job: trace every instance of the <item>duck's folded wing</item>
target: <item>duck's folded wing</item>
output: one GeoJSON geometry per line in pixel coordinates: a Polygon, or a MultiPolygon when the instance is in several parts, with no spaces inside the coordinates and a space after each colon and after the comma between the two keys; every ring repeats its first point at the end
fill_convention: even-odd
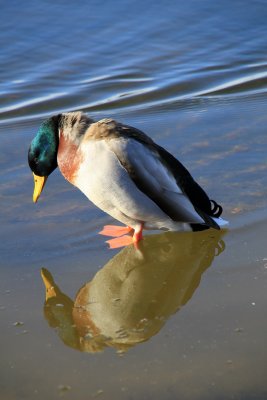
{"type": "Polygon", "coordinates": [[[173,168],[169,164],[168,160],[160,154],[160,147],[154,144],[145,144],[133,138],[113,138],[107,142],[110,149],[116,156],[121,164],[137,187],[141,191],[158,205],[173,221],[182,222],[206,224],[210,226],[217,227],[215,222],[203,212],[193,205],[191,200],[186,194],[183,185],[183,181],[186,186],[188,172],[185,168],[175,172],[179,175],[180,182],[175,175],[174,177],[173,168]]]}

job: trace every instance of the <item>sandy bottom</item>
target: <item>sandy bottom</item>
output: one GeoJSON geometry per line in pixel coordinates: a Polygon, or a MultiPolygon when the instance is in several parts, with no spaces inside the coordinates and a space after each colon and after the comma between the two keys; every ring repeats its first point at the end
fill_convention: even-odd
{"type": "Polygon", "coordinates": [[[138,252],[131,245],[119,251],[107,251],[102,237],[82,239],[81,231],[77,242],[56,245],[53,240],[62,230],[62,225],[46,228],[38,235],[33,226],[27,233],[33,244],[25,253],[20,252],[21,232],[26,232],[18,224],[6,230],[6,242],[13,245],[14,251],[8,248],[1,270],[0,312],[1,316],[1,357],[0,361],[1,399],[55,399],[61,397],[80,400],[98,397],[102,399],[267,399],[266,373],[267,358],[266,341],[267,324],[266,319],[267,258],[266,237],[266,215],[259,211],[247,216],[245,225],[243,217],[235,218],[229,232],[182,233],[154,235],[145,238],[138,252]],[[45,241],[50,230],[51,252],[45,241]],[[44,244],[37,249],[36,241],[44,244]]]}

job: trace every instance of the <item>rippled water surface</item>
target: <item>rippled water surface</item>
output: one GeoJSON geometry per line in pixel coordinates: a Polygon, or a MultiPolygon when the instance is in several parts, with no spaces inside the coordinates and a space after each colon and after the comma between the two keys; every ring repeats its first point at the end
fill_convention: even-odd
{"type": "Polygon", "coordinates": [[[267,94],[267,4],[264,0],[215,2],[210,0],[168,1],[78,1],[74,3],[48,0],[19,2],[12,0],[1,6],[0,55],[0,223],[0,295],[1,331],[0,394],[3,399],[61,398],[76,399],[227,399],[267,399],[266,304],[267,260],[266,244],[267,198],[266,114],[267,94]],[[131,247],[110,251],[98,231],[113,220],[97,209],[56,171],[50,177],[40,200],[35,206],[32,202],[32,176],[27,164],[27,152],[30,141],[44,118],[60,112],[82,109],[95,119],[111,117],[143,130],[182,161],[209,194],[223,205],[225,218],[231,222],[229,232],[182,233],[153,235],[144,238],[140,254],[131,247]]]}

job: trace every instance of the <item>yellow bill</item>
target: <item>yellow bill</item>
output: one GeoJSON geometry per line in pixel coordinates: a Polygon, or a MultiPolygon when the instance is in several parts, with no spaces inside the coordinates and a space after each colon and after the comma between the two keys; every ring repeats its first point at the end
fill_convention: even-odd
{"type": "Polygon", "coordinates": [[[56,285],[54,281],[52,276],[48,270],[44,268],[42,268],[41,271],[41,275],[43,282],[45,286],[46,292],[46,301],[50,300],[49,299],[57,296],[56,291],[56,285]]]}
{"type": "Polygon", "coordinates": [[[35,203],[36,203],[43,189],[47,179],[47,176],[42,177],[38,176],[33,173],[34,181],[33,201],[35,203]]]}

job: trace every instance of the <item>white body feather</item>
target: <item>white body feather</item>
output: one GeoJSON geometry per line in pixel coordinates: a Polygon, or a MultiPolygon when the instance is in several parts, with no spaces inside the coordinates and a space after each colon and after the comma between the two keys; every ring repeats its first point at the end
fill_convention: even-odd
{"type": "Polygon", "coordinates": [[[137,230],[143,223],[145,229],[185,230],[188,224],[175,222],[153,201],[140,190],[137,187],[129,175],[127,171],[121,164],[115,153],[119,153],[130,159],[132,165],[142,177],[149,188],[153,188],[161,195],[166,197],[170,203],[183,210],[188,216],[188,223],[203,223],[202,218],[197,213],[191,203],[185,195],[183,195],[174,178],[156,156],[145,146],[133,139],[123,138],[114,138],[107,140],[83,140],[80,146],[80,150],[82,154],[83,161],[77,173],[74,183],[94,204],[104,211],[123,223],[137,230]]]}

